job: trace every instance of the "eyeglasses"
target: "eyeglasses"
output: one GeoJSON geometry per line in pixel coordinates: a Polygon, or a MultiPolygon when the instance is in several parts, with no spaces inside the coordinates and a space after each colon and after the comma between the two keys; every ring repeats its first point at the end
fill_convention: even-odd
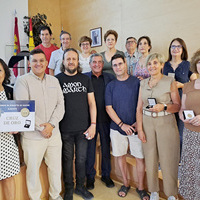
{"type": "Polygon", "coordinates": [[[99,62],[95,61],[92,61],[93,64],[102,64],[104,62],[102,61],[97,61],[99,62]]]}
{"type": "Polygon", "coordinates": [[[173,50],[177,48],[178,49],[180,50],[182,47],[182,45],[171,45],[171,49],[173,49],[173,50]]]}
{"type": "Polygon", "coordinates": [[[81,43],[81,46],[89,46],[91,44],[89,43],[81,43]]]}

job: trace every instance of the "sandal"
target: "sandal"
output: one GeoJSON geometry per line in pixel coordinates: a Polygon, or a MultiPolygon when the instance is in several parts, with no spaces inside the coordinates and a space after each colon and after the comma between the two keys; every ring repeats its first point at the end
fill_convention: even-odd
{"type": "Polygon", "coordinates": [[[140,190],[137,188],[136,187],[136,192],[137,192],[141,199],[142,200],[143,200],[144,197],[148,197],[150,200],[150,197],[148,193],[144,190],[140,190]]]}
{"type": "Polygon", "coordinates": [[[125,185],[122,185],[118,192],[118,195],[118,196],[123,197],[125,197],[130,189],[130,186],[126,187],[125,185]],[[119,193],[122,192],[126,195],[125,196],[121,196],[119,193]]]}

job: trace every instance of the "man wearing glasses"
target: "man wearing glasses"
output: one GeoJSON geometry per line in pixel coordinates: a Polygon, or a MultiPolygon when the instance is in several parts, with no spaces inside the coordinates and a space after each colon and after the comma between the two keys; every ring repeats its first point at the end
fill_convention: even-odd
{"type": "Polygon", "coordinates": [[[133,74],[135,67],[136,63],[138,60],[138,53],[136,49],[137,45],[137,41],[136,38],[132,37],[128,37],[126,40],[126,42],[125,46],[127,51],[126,50],[125,55],[127,63],[128,70],[128,74],[133,74]]]}

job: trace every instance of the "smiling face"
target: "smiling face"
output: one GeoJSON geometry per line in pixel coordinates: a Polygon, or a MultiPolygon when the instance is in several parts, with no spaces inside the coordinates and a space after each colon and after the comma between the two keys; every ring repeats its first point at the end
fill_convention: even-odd
{"type": "Polygon", "coordinates": [[[81,43],[81,51],[85,54],[86,54],[90,53],[91,47],[90,42],[89,41],[85,41],[81,43]]]}
{"type": "Polygon", "coordinates": [[[43,53],[40,53],[32,55],[30,57],[30,62],[29,62],[32,72],[37,76],[42,79],[43,79],[47,65],[48,65],[48,63],[44,54],[43,53]]]}
{"type": "Polygon", "coordinates": [[[70,35],[69,34],[65,34],[65,33],[61,35],[60,40],[62,45],[62,49],[64,50],[70,47],[71,42],[70,35]]]}
{"type": "Polygon", "coordinates": [[[109,34],[106,39],[105,43],[107,47],[107,48],[111,49],[115,47],[117,41],[116,40],[115,36],[113,34],[109,34]]]}
{"type": "Polygon", "coordinates": [[[63,64],[65,68],[65,73],[68,75],[73,75],[77,73],[78,63],[78,54],[75,52],[73,51],[69,51],[65,53],[64,57],[63,64]]]}
{"type": "Polygon", "coordinates": [[[162,64],[159,62],[157,58],[154,59],[150,60],[149,60],[147,64],[147,68],[149,72],[150,75],[153,76],[160,74],[161,74],[161,71],[164,65],[164,63],[162,64]]]}
{"type": "Polygon", "coordinates": [[[173,41],[171,45],[170,50],[172,57],[175,56],[177,57],[178,55],[180,58],[183,52],[183,49],[181,44],[176,40],[174,41],[173,41]]]}
{"type": "Polygon", "coordinates": [[[1,63],[0,64],[0,84],[1,86],[5,78],[5,71],[1,63]]]}
{"type": "Polygon", "coordinates": [[[102,73],[104,63],[102,57],[100,56],[94,56],[92,59],[91,63],[90,61],[90,66],[93,74],[97,76],[101,75],[102,73]]]}
{"type": "Polygon", "coordinates": [[[151,48],[148,43],[148,41],[144,38],[142,39],[141,39],[138,45],[138,51],[143,54],[148,53],[150,48],[151,48]]]}
{"type": "Polygon", "coordinates": [[[45,30],[41,30],[40,35],[39,35],[42,42],[42,44],[50,44],[51,38],[51,36],[48,30],[47,29],[45,30]]]}

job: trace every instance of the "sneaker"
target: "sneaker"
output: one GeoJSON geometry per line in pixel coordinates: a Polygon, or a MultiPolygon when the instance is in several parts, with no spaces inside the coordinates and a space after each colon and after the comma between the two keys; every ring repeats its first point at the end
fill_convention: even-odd
{"type": "Polygon", "coordinates": [[[92,200],[94,197],[92,193],[90,192],[83,186],[84,187],[78,188],[75,189],[75,194],[79,195],[80,196],[85,200],[92,200]]]}
{"type": "Polygon", "coordinates": [[[159,196],[158,192],[151,192],[150,199],[151,200],[159,200],[159,196]]]}
{"type": "Polygon", "coordinates": [[[169,198],[168,196],[168,200],[177,200],[174,196],[170,196],[169,198]]]}
{"type": "Polygon", "coordinates": [[[89,191],[90,190],[94,189],[94,185],[95,179],[87,178],[86,187],[89,191]]]}
{"type": "Polygon", "coordinates": [[[108,188],[111,188],[115,186],[113,181],[112,180],[108,175],[108,177],[106,176],[102,176],[101,179],[101,181],[105,183],[108,188]]]}

